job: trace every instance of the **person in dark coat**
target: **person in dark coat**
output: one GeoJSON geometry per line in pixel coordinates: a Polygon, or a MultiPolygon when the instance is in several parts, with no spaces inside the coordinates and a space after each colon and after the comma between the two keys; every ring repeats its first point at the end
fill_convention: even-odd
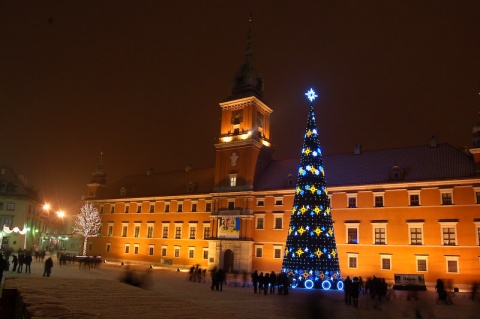
{"type": "Polygon", "coordinates": [[[360,287],[359,281],[358,277],[354,277],[352,282],[350,291],[351,297],[353,301],[353,306],[357,308],[358,306],[358,302],[360,287]]]}
{"type": "Polygon", "coordinates": [[[4,271],[7,269],[7,260],[4,259],[2,254],[0,254],[0,283],[1,283],[3,276],[4,271]]]}
{"type": "Polygon", "coordinates": [[[263,282],[264,295],[268,295],[267,294],[269,290],[270,277],[269,273],[267,273],[264,275],[263,282]]]}
{"type": "Polygon", "coordinates": [[[258,282],[259,278],[258,278],[259,276],[257,270],[256,270],[252,273],[251,278],[252,278],[252,282],[254,289],[254,293],[257,293],[258,289],[258,282]]]}
{"type": "Polygon", "coordinates": [[[32,254],[27,254],[25,257],[25,273],[31,273],[31,264],[33,259],[31,255],[32,254]]]}
{"type": "Polygon", "coordinates": [[[275,294],[275,287],[277,284],[277,276],[275,272],[273,270],[270,274],[270,294],[275,294]]]}
{"type": "Polygon", "coordinates": [[[23,265],[25,260],[25,257],[23,253],[19,253],[18,258],[18,266],[17,271],[18,273],[22,273],[23,269],[23,265]]]}
{"type": "Polygon", "coordinates": [[[211,271],[211,276],[212,280],[211,291],[212,289],[212,292],[217,285],[217,272],[218,272],[216,267],[214,267],[211,271]]]}
{"type": "Polygon", "coordinates": [[[438,295],[438,298],[437,303],[445,304],[446,302],[446,292],[443,281],[441,279],[437,279],[437,283],[436,284],[435,289],[438,295]]]}
{"type": "Polygon", "coordinates": [[[43,277],[48,276],[46,277],[50,277],[51,271],[52,266],[53,268],[53,261],[51,257],[48,257],[45,262],[45,266],[44,270],[43,277]]]}
{"type": "MultiPolygon", "coordinates": [[[[351,295],[352,281],[348,275],[347,277],[344,281],[344,296],[346,306],[351,304],[351,295]]],[[[360,285],[360,280],[359,283],[360,285]]]]}
{"type": "Polygon", "coordinates": [[[12,256],[12,261],[13,265],[12,272],[15,272],[17,270],[18,262],[18,257],[15,255],[12,256]]]}
{"type": "Polygon", "coordinates": [[[223,291],[223,284],[225,280],[225,271],[224,273],[223,269],[218,269],[217,273],[216,290],[219,291],[223,291]]]}

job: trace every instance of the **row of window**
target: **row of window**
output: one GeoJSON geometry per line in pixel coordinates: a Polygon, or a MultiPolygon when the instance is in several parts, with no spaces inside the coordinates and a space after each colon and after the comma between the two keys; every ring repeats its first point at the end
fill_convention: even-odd
{"type": "Polygon", "coordinates": [[[15,203],[9,202],[6,203],[6,206],[4,202],[0,202],[0,210],[14,211],[15,209],[15,203]]]}
{"type": "MultiPolygon", "coordinates": [[[[458,222],[457,220],[450,220],[448,221],[439,221],[441,232],[441,245],[450,246],[458,245],[457,236],[457,231],[456,226],[458,222]]],[[[409,245],[424,245],[424,238],[423,221],[416,221],[414,222],[407,222],[408,226],[409,245]]],[[[387,225],[386,221],[381,223],[372,223],[373,233],[373,244],[380,245],[387,245],[387,225]]],[[[346,222],[346,234],[347,244],[359,244],[359,227],[360,223],[350,223],[346,222]]],[[[477,244],[480,245],[480,221],[474,221],[477,240],[477,244]]]]}
{"type": "MultiPolygon", "coordinates": [[[[177,202],[177,212],[182,212],[184,211],[184,207],[182,202],[177,202]]],[[[136,206],[136,213],[141,213],[145,212],[142,209],[142,205],[143,204],[139,203],[136,206]]],[[[192,203],[191,206],[191,212],[197,212],[198,210],[198,204],[196,203],[192,203]]],[[[151,203],[149,209],[149,213],[154,213],[155,211],[155,203],[151,203]]],[[[165,203],[164,213],[165,212],[167,213],[171,211],[170,208],[170,203],[165,203]]],[[[205,211],[207,212],[211,212],[211,203],[206,203],[205,211]]],[[[125,208],[123,212],[124,213],[130,213],[130,205],[126,204],[125,203],[125,208]]],[[[115,205],[111,205],[110,208],[110,212],[111,214],[115,213],[115,205]]],[[[104,213],[104,207],[102,206],[101,205],[99,213],[102,214],[104,213]]]]}
{"type": "MultiPolygon", "coordinates": [[[[180,223],[176,223],[174,227],[174,239],[182,239],[182,233],[183,225],[180,223]]],[[[197,224],[190,224],[189,228],[188,239],[197,239],[197,224]]],[[[170,226],[166,224],[162,224],[162,233],[161,238],[168,239],[169,237],[170,226]]],[[[210,238],[210,224],[203,224],[203,239],[207,239],[210,238]]],[[[146,238],[153,238],[154,228],[153,223],[148,223],[147,226],[146,238]]],[[[140,238],[140,233],[141,225],[142,224],[138,223],[134,225],[133,237],[140,238]]],[[[128,224],[123,223],[122,226],[121,237],[128,237],[128,224]]],[[[112,223],[108,223],[107,236],[113,237],[113,232],[114,226],[112,223]]]]}
{"type": "MultiPolygon", "coordinates": [[[[441,205],[454,205],[453,198],[453,190],[440,190],[441,198],[441,205]]],[[[409,206],[420,206],[421,204],[420,198],[420,194],[419,190],[414,192],[409,192],[409,206]]],[[[357,208],[357,194],[347,194],[347,208],[357,208]]],[[[384,197],[383,193],[381,194],[374,194],[374,207],[384,207],[384,197]]],[[[475,203],[480,205],[480,191],[475,191],[475,203]]]]}
{"type": "MultiPolygon", "coordinates": [[[[140,254],[140,244],[133,244],[133,250],[131,250],[132,244],[126,243],[124,246],[124,253],[129,254],[134,253],[132,254],[136,255],[140,254]]],[[[173,252],[172,256],[175,258],[180,258],[181,250],[181,246],[173,246],[173,252]]],[[[195,258],[195,247],[189,245],[187,257],[192,259],[195,258]]],[[[162,245],[160,255],[162,257],[169,257],[168,252],[168,245],[162,245]]],[[[155,256],[155,244],[148,244],[148,256],[155,256]]],[[[202,258],[206,260],[208,259],[208,248],[202,248],[202,258]]],[[[107,253],[111,252],[111,243],[106,243],[106,251],[107,253]]],[[[89,245],[89,250],[92,250],[92,244],[89,245]]]]}
{"type": "MultiPolygon", "coordinates": [[[[446,268],[446,273],[459,273],[459,256],[445,256],[446,268]]],[[[416,272],[428,272],[428,255],[417,255],[415,256],[416,272]]],[[[385,270],[392,270],[392,254],[380,254],[380,269],[385,270]]],[[[348,253],[348,268],[355,269],[359,268],[359,253],[348,253]]]]}

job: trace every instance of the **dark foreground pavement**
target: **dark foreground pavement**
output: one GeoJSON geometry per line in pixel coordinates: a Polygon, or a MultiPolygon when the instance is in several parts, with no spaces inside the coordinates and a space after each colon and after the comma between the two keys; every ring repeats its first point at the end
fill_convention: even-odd
{"type": "Polygon", "coordinates": [[[60,266],[56,262],[50,278],[43,277],[43,264],[33,262],[32,274],[6,272],[4,287],[3,302],[0,306],[0,318],[7,318],[8,311],[4,303],[9,299],[8,294],[15,290],[19,292],[25,308],[36,318],[153,318],[283,318],[415,318],[480,318],[480,302],[470,300],[467,293],[459,293],[450,295],[454,305],[436,305],[436,295],[433,291],[420,292],[418,301],[408,301],[405,292],[394,292],[389,301],[383,301],[377,310],[368,295],[360,295],[359,308],[345,305],[342,291],[292,290],[289,295],[273,295],[253,294],[253,287],[232,286],[224,286],[222,291],[211,291],[208,275],[206,284],[188,281],[186,273],[165,269],[149,269],[145,266],[131,267],[139,278],[143,278],[144,289],[122,283],[119,279],[124,276],[126,267],[118,264],[102,264],[100,269],[81,270],[77,265],[60,266]]]}

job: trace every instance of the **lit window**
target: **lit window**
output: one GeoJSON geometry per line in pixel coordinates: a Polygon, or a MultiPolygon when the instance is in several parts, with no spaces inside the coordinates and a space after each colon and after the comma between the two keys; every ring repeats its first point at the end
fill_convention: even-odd
{"type": "Polygon", "coordinates": [[[127,225],[122,225],[122,237],[127,237],[128,227],[127,225]]]}
{"type": "Polygon", "coordinates": [[[416,262],[417,272],[426,272],[428,269],[428,256],[416,256],[416,262]]]}
{"type": "Polygon", "coordinates": [[[166,225],[162,226],[162,238],[168,238],[169,229],[168,225],[164,226],[166,225]]]}
{"type": "Polygon", "coordinates": [[[204,234],[203,238],[206,239],[210,238],[210,224],[204,224],[204,234]]]}
{"type": "Polygon", "coordinates": [[[278,259],[282,258],[282,246],[274,246],[274,259],[278,259]]]}
{"type": "Polygon", "coordinates": [[[456,220],[440,220],[439,222],[441,227],[442,241],[442,245],[448,246],[452,246],[457,245],[456,234],[456,225],[458,221],[456,220]]]}
{"type": "Polygon", "coordinates": [[[356,195],[350,195],[346,198],[348,198],[348,208],[356,208],[357,206],[357,200],[356,195]]]}
{"type": "Polygon", "coordinates": [[[381,255],[381,269],[384,270],[391,270],[391,255],[381,255]]]}
{"type": "Polygon", "coordinates": [[[255,257],[258,258],[262,258],[263,256],[263,246],[259,245],[256,245],[255,248],[255,257]]]}
{"type": "Polygon", "coordinates": [[[166,257],[167,255],[167,246],[162,246],[161,251],[161,255],[162,257],[166,257]]]}
{"type": "Polygon", "coordinates": [[[190,236],[189,238],[191,239],[195,239],[196,237],[196,226],[191,226],[189,229],[190,236]]]}
{"type": "Polygon", "coordinates": [[[344,224],[346,225],[346,233],[347,243],[350,244],[358,244],[359,234],[359,223],[350,223],[352,222],[344,224]]]}
{"type": "Polygon", "coordinates": [[[138,225],[135,225],[134,230],[134,237],[138,238],[140,234],[140,225],[136,224],[138,225]]]}
{"type": "Polygon", "coordinates": [[[108,227],[108,232],[107,236],[111,236],[109,237],[113,236],[113,224],[109,224],[108,227]]]}
{"type": "Polygon", "coordinates": [[[283,229],[283,216],[275,216],[274,219],[274,229],[283,229]]]}
{"type": "Polygon", "coordinates": [[[125,250],[124,250],[126,254],[129,254],[130,252],[130,244],[125,244],[125,250]]]}
{"type": "Polygon", "coordinates": [[[410,197],[410,206],[420,206],[420,195],[418,194],[411,194],[410,197]]]}
{"type": "Polygon", "coordinates": [[[195,248],[193,247],[189,247],[188,256],[188,258],[193,259],[191,258],[195,258],[194,257],[195,248]]]}
{"type": "Polygon", "coordinates": [[[282,206],[283,204],[283,198],[275,198],[275,205],[278,206],[282,206]]]}
{"type": "Polygon", "coordinates": [[[15,203],[7,203],[7,205],[6,210],[9,211],[14,211],[15,209],[15,203]]]}
{"type": "Polygon", "coordinates": [[[174,249],[174,256],[175,258],[179,258],[180,256],[180,246],[175,246],[174,249]]]}
{"type": "Polygon", "coordinates": [[[384,197],[382,196],[375,196],[375,207],[382,207],[384,206],[384,202],[383,201],[384,197]]]}
{"type": "Polygon", "coordinates": [[[459,273],[459,256],[445,256],[446,258],[446,272],[449,273],[459,273]]]}
{"type": "Polygon", "coordinates": [[[347,254],[348,260],[348,268],[352,268],[354,269],[358,268],[358,254],[356,253],[349,253],[347,254]]]}
{"type": "Polygon", "coordinates": [[[151,224],[150,223],[147,227],[147,238],[153,238],[153,236],[154,226],[151,224]]]}
{"type": "Polygon", "coordinates": [[[264,229],[264,217],[262,216],[257,216],[256,221],[256,229],[264,229]]]}
{"type": "Polygon", "coordinates": [[[180,226],[176,226],[175,229],[175,239],[181,239],[181,237],[182,227],[180,226]]]}
{"type": "Polygon", "coordinates": [[[237,175],[235,174],[230,174],[230,186],[233,187],[237,185],[237,175]]]}
{"type": "Polygon", "coordinates": [[[453,200],[452,191],[442,191],[441,193],[441,197],[442,205],[451,205],[453,204],[453,200]]]}
{"type": "Polygon", "coordinates": [[[376,227],[374,228],[375,244],[378,244],[376,245],[386,244],[386,228],[384,227],[376,227]]]}
{"type": "Polygon", "coordinates": [[[406,223],[408,223],[409,235],[409,239],[410,245],[423,245],[423,226],[424,222],[422,221],[413,221],[409,222],[406,223]]]}

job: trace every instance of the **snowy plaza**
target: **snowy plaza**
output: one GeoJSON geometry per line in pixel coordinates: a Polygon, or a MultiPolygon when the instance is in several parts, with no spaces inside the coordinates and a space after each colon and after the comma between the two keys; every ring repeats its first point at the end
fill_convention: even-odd
{"type": "MultiPolygon", "coordinates": [[[[470,300],[467,291],[450,295],[454,305],[436,305],[436,294],[431,286],[427,292],[419,292],[419,301],[408,301],[406,292],[392,291],[390,300],[380,303],[380,310],[374,309],[373,304],[368,295],[360,294],[359,308],[354,308],[344,303],[342,291],[331,291],[296,289],[291,290],[289,295],[272,295],[254,294],[252,286],[244,288],[240,277],[238,286],[232,284],[233,278],[227,277],[228,285],[224,285],[223,291],[211,291],[208,271],[205,282],[192,282],[188,280],[188,273],[186,269],[178,272],[173,269],[150,268],[145,265],[132,266],[139,278],[144,278],[145,289],[125,284],[119,280],[124,276],[126,267],[116,263],[103,263],[99,269],[79,269],[79,264],[69,264],[61,267],[54,257],[55,262],[50,278],[43,277],[43,263],[33,261],[31,274],[6,272],[2,284],[5,289],[16,289],[32,318],[207,318],[361,318],[419,318],[414,314],[418,311],[422,318],[476,318],[480,307],[480,302],[470,300]]],[[[8,293],[4,289],[0,312],[0,318],[10,318],[5,303],[8,293]]]]}

